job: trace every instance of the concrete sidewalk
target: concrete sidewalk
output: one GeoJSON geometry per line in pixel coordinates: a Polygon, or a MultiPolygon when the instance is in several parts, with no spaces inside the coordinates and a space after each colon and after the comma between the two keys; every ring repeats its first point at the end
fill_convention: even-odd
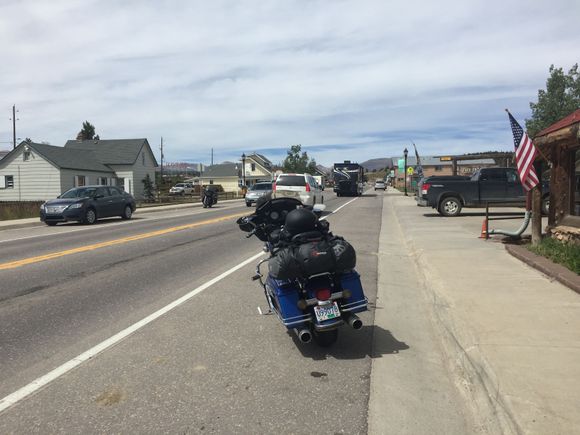
{"type": "MultiPolygon", "coordinates": [[[[480,216],[439,217],[416,205],[413,197],[407,197],[390,190],[384,197],[383,215],[389,211],[404,233],[404,243],[399,248],[413,258],[424,290],[432,299],[431,309],[439,331],[457,387],[482,418],[482,431],[533,434],[580,434],[580,295],[515,258],[506,251],[502,243],[481,240],[470,230],[475,222],[465,225],[469,219],[481,222],[480,216]]],[[[379,296],[390,290],[379,287],[379,296]]]]}
{"type": "MultiPolygon", "coordinates": [[[[201,202],[190,203],[186,203],[158,206],[150,206],[137,208],[134,213],[138,215],[155,212],[159,212],[183,209],[202,206],[201,202]]],[[[34,218],[7,220],[0,221],[0,231],[10,229],[20,228],[45,225],[40,221],[39,217],[34,218]]],[[[220,203],[227,203],[244,201],[242,197],[238,199],[220,201],[220,203]]]]}

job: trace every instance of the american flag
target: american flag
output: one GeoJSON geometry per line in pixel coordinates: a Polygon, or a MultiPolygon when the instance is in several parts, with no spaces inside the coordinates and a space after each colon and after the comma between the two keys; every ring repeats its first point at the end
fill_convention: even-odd
{"type": "Polygon", "coordinates": [[[532,189],[539,184],[539,180],[534,168],[533,164],[537,154],[537,151],[531,140],[509,111],[508,114],[513,134],[515,149],[515,157],[519,176],[524,189],[528,191],[532,189]]]}
{"type": "Polygon", "coordinates": [[[417,162],[416,169],[415,169],[418,176],[421,178],[423,177],[423,171],[419,155],[416,147],[414,143],[413,144],[415,150],[416,158],[417,162]]]}

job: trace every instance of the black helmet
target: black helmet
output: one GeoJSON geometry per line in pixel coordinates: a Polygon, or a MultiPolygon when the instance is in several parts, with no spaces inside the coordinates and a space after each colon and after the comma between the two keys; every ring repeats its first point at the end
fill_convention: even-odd
{"type": "Polygon", "coordinates": [[[291,236],[302,233],[316,230],[317,226],[318,219],[316,215],[311,211],[304,208],[300,208],[290,211],[286,217],[284,228],[291,236]]]}

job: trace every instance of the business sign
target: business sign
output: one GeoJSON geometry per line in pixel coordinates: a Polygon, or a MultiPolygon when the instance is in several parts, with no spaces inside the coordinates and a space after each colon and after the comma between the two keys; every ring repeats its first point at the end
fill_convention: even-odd
{"type": "Polygon", "coordinates": [[[444,157],[440,157],[440,161],[452,161],[452,157],[450,156],[442,156],[444,157]]]}
{"type": "Polygon", "coordinates": [[[398,169],[402,171],[404,171],[404,166],[405,166],[404,164],[405,160],[403,159],[399,159],[398,162],[398,169]]]}

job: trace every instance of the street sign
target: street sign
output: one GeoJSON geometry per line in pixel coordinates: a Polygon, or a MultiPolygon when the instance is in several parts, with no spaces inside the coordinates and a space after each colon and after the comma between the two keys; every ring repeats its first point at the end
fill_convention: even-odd
{"type": "Polygon", "coordinates": [[[407,170],[407,174],[409,175],[413,175],[414,173],[414,168],[412,167],[408,167],[407,170]]]}

